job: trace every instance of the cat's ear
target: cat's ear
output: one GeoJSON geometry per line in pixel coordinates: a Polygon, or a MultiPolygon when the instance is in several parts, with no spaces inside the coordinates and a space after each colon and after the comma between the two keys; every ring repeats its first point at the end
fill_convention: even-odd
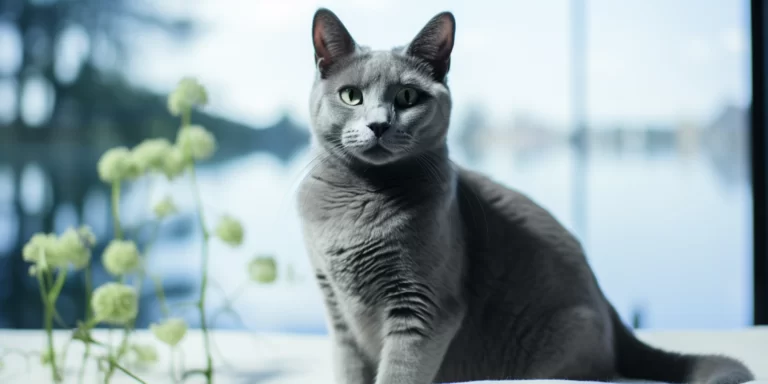
{"type": "Polygon", "coordinates": [[[430,64],[433,69],[433,76],[436,81],[443,82],[449,70],[450,64],[450,57],[454,44],[455,30],[456,26],[455,19],[452,13],[448,12],[443,12],[432,18],[407,47],[406,53],[423,60],[430,64]]]}
{"type": "Polygon", "coordinates": [[[312,36],[315,53],[315,63],[323,78],[325,77],[327,69],[333,62],[345,56],[352,54],[356,49],[356,44],[348,31],[341,21],[334,13],[327,9],[322,8],[317,10],[314,16],[312,30],[312,36]]]}

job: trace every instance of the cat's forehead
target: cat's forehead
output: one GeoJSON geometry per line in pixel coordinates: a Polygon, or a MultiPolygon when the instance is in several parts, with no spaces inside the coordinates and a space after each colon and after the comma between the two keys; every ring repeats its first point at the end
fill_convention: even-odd
{"type": "Polygon", "coordinates": [[[344,69],[339,72],[337,77],[339,81],[365,88],[371,86],[385,84],[414,84],[428,87],[431,82],[427,71],[414,60],[403,55],[397,50],[388,51],[379,50],[363,52],[355,56],[344,69]]]}

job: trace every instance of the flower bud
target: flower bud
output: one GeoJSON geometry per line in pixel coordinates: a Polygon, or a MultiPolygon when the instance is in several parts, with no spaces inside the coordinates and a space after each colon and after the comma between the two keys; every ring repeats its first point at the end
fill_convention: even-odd
{"type": "Polygon", "coordinates": [[[151,324],[150,329],[157,339],[170,346],[175,346],[182,340],[186,333],[188,327],[185,321],[180,318],[170,318],[158,324],[151,324]]]}
{"type": "Polygon", "coordinates": [[[151,170],[162,170],[165,156],[172,146],[169,140],[162,138],[158,138],[154,139],[149,139],[145,140],[135,147],[132,152],[133,157],[141,173],[151,170]]]}
{"type": "Polygon", "coordinates": [[[137,362],[144,364],[155,364],[158,360],[158,356],[156,348],[152,345],[146,344],[132,344],[131,348],[135,354],[137,362]]]}
{"type": "Polygon", "coordinates": [[[37,269],[44,270],[51,268],[61,268],[66,266],[69,261],[64,253],[60,251],[60,244],[58,239],[55,235],[39,233],[32,236],[23,249],[22,254],[24,260],[28,262],[36,264],[37,269]]]}
{"type": "Polygon", "coordinates": [[[238,246],[242,243],[244,235],[243,227],[240,222],[230,216],[226,215],[221,218],[221,219],[215,230],[215,233],[219,239],[231,246],[238,246]]]}
{"type": "Polygon", "coordinates": [[[101,180],[107,183],[112,183],[123,180],[129,180],[137,178],[140,174],[140,170],[138,165],[128,149],[124,147],[116,147],[105,152],[101,157],[98,163],[98,173],[101,180]]]}
{"type": "Polygon", "coordinates": [[[189,163],[188,159],[184,155],[182,151],[176,147],[172,147],[166,154],[163,160],[162,171],[170,181],[171,180],[181,175],[185,171],[186,167],[189,163]]]}
{"type": "Polygon", "coordinates": [[[91,248],[96,245],[96,238],[90,226],[85,225],[78,227],[77,231],[82,240],[86,247],[91,248]]]}
{"type": "Polygon", "coordinates": [[[215,138],[210,132],[200,125],[189,125],[180,129],[177,138],[177,145],[184,155],[186,159],[203,160],[210,158],[216,150],[217,144],[215,138]]]}
{"type": "Polygon", "coordinates": [[[190,110],[194,106],[207,104],[208,99],[206,89],[194,78],[186,77],[181,79],[174,91],[169,95],[167,104],[169,112],[174,116],[178,116],[186,111],[190,110]]]}
{"type": "Polygon", "coordinates": [[[277,277],[277,266],[274,258],[266,256],[258,256],[251,260],[248,265],[248,271],[250,279],[254,282],[265,284],[274,282],[277,277]]]}
{"type": "Polygon", "coordinates": [[[140,263],[139,253],[135,243],[131,241],[113,240],[106,248],[102,257],[102,261],[105,268],[109,273],[115,276],[120,276],[131,272],[135,270],[139,267],[140,263]]]}
{"type": "Polygon", "coordinates": [[[138,313],[138,298],[135,289],[127,285],[116,283],[107,283],[94,290],[92,297],[92,308],[97,321],[118,325],[123,325],[135,319],[138,313]]]}
{"type": "Polygon", "coordinates": [[[40,357],[40,361],[41,365],[45,366],[50,364],[52,360],[52,355],[50,350],[46,350],[41,353],[40,357]]]}
{"type": "Polygon", "coordinates": [[[156,216],[161,219],[173,214],[177,212],[177,208],[174,203],[170,196],[166,196],[153,207],[153,211],[156,216]]]}
{"type": "Polygon", "coordinates": [[[91,239],[85,239],[81,236],[81,232],[73,228],[70,228],[62,234],[58,240],[58,251],[78,270],[87,266],[91,258],[91,253],[90,246],[85,242],[91,239]]]}

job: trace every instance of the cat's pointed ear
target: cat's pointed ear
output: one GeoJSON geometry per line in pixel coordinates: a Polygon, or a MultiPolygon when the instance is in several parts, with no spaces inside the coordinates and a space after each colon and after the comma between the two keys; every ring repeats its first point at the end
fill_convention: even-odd
{"type": "Polygon", "coordinates": [[[431,19],[407,47],[406,53],[425,61],[433,68],[433,76],[436,81],[443,82],[449,70],[450,64],[450,57],[454,44],[455,30],[456,26],[455,19],[452,13],[448,12],[442,12],[431,19]]]}
{"type": "Polygon", "coordinates": [[[323,78],[325,77],[327,69],[331,64],[340,58],[352,54],[356,48],[356,44],[348,31],[341,21],[334,13],[327,9],[321,8],[316,11],[313,19],[312,36],[315,53],[315,63],[323,78]]]}

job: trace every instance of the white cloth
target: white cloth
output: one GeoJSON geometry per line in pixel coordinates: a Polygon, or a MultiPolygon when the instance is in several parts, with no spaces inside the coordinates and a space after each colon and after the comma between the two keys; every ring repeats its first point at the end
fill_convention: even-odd
{"type": "MultiPolygon", "coordinates": [[[[273,334],[263,334],[229,331],[215,331],[212,336],[216,366],[216,384],[258,383],[263,384],[333,384],[329,339],[324,336],[273,334]]],[[[681,352],[726,354],[744,361],[761,381],[755,383],[768,384],[768,327],[729,331],[640,332],[639,337],[659,347],[681,352]]],[[[48,368],[40,366],[39,358],[35,357],[26,360],[16,355],[8,355],[3,359],[5,366],[0,372],[0,384],[33,384],[51,382],[48,368]]],[[[148,331],[138,331],[132,340],[139,343],[150,343],[157,346],[160,361],[150,368],[131,368],[139,377],[152,384],[171,382],[168,375],[169,359],[168,348],[155,341],[148,331]]],[[[30,352],[39,352],[45,346],[45,334],[41,331],[0,330],[0,356],[5,350],[12,349],[30,352]]],[[[185,354],[185,366],[189,368],[203,368],[204,356],[200,331],[193,330],[189,332],[178,348],[185,354]]],[[[82,352],[82,345],[76,342],[70,346],[66,367],[66,376],[76,377],[82,352]]],[[[56,343],[60,352],[69,335],[69,331],[56,331],[56,343]]],[[[116,384],[136,383],[132,379],[121,373],[117,373],[112,382],[116,384]]],[[[89,366],[85,383],[98,383],[95,366],[89,366]]],[[[532,384],[563,384],[567,381],[526,381],[532,384]]],[[[109,340],[106,332],[94,332],[95,337],[101,341],[109,340]]],[[[202,378],[192,378],[185,383],[203,383],[202,378]]],[[[113,341],[118,341],[121,332],[117,331],[113,333],[113,341]]]]}

